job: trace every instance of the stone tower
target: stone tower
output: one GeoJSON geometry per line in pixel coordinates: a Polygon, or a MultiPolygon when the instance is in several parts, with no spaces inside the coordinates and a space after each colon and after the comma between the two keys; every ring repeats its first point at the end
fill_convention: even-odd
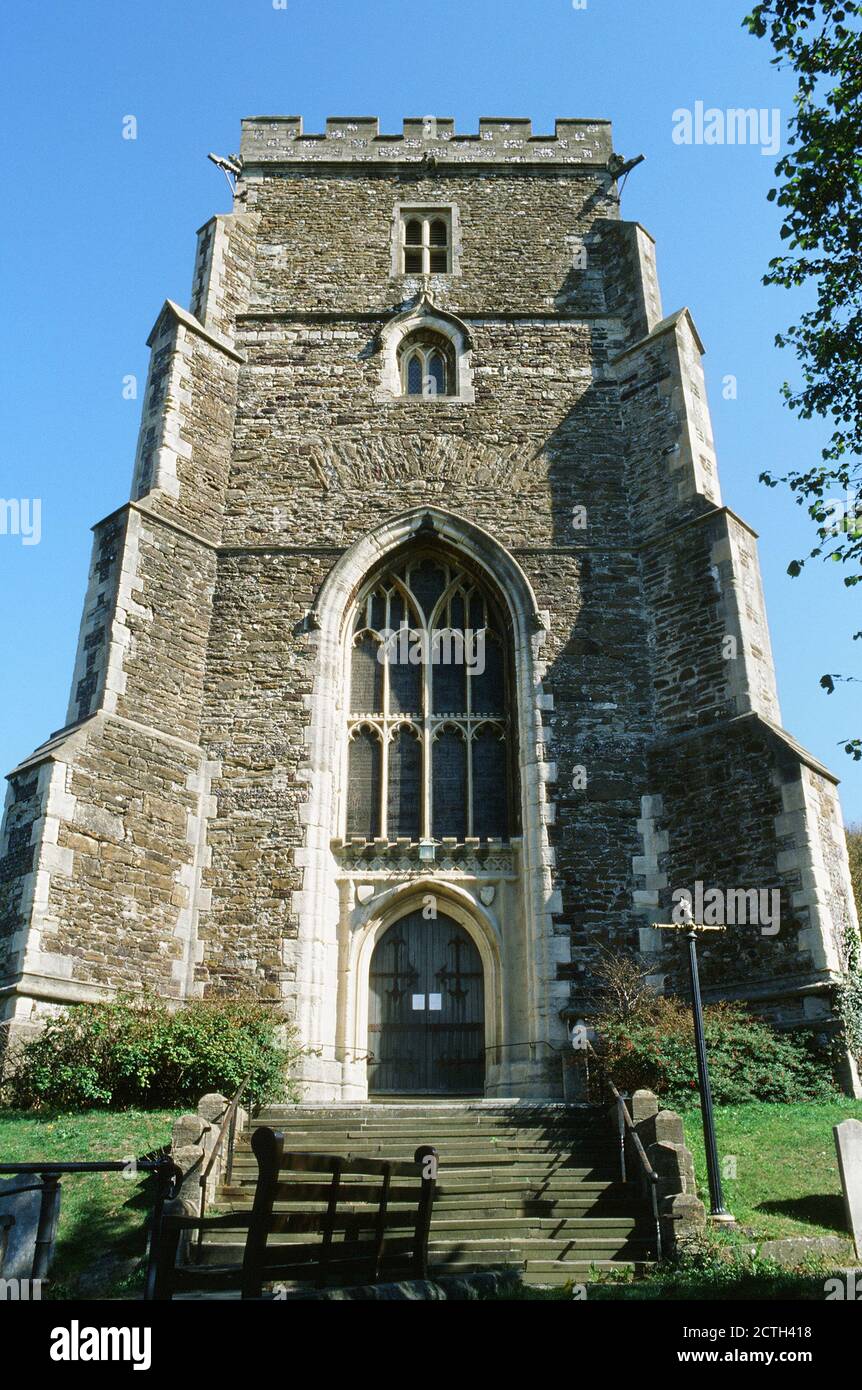
{"type": "Polygon", "coordinates": [[[702,953],[706,997],[743,998],[784,1025],[832,1028],[832,994],[855,923],[835,779],[782,730],[753,531],[721,501],[697,330],[687,309],[663,316],[651,235],[622,217],[609,124],[560,119],[553,135],[533,135],[529,120],[488,119],[466,136],[445,119],[405,120],[402,135],[382,135],[374,118],[331,118],[324,134],[305,134],[299,118],[263,117],[244,121],[234,212],[213,217],[199,232],[189,310],[167,301],[156,321],[130,502],[97,525],[66,725],[10,774],[0,880],[0,994],[7,1023],[24,1030],[61,1005],[147,986],[172,999],[244,988],[285,1007],[314,1053],[303,1064],[307,1099],[364,1099],[369,1089],[556,1096],[568,1020],[585,1006],[598,946],[640,948],[658,979],[674,982],[679,955],[649,923],[667,919],[675,888],[741,895],[780,890],[780,924],[741,917],[702,953]]]}

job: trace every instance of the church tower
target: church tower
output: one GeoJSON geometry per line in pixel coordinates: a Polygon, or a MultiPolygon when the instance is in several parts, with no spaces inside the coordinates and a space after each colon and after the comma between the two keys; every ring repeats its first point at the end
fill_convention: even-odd
{"type": "Polygon", "coordinates": [[[659,983],[675,983],[679,948],[650,925],[669,918],[675,889],[725,895],[732,924],[703,951],[705,997],[742,999],[783,1026],[834,1030],[833,996],[856,925],[835,778],[782,730],[754,534],[721,500],[697,329],[687,308],[663,315],[651,235],[619,214],[619,168],[606,121],[559,120],[552,135],[533,134],[529,120],[487,119],[466,136],[445,119],[405,120],[402,135],[381,134],[374,118],[331,118],[323,134],[306,134],[297,117],[244,120],[233,213],[213,217],[199,232],[189,309],[167,301],[156,319],[130,502],[97,525],[66,725],[11,773],[0,860],[0,992],[6,1023],[23,1032],[61,1005],[147,987],[172,1000],[243,989],[284,1008],[310,1051],[301,1071],[308,1101],[354,1101],[382,1093],[559,1096],[568,1022],[586,1008],[599,948],[641,950],[659,983]]]}

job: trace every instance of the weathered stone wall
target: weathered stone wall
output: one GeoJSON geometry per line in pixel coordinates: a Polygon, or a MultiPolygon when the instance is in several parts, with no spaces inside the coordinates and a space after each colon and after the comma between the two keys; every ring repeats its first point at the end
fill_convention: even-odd
{"type": "Polygon", "coordinates": [[[434,276],[435,300],[450,311],[465,315],[555,313],[564,297],[567,312],[604,313],[601,281],[573,268],[573,238],[588,236],[595,222],[609,214],[610,204],[595,173],[557,170],[554,179],[501,169],[490,179],[449,167],[436,176],[417,178],[415,170],[394,173],[357,167],[349,172],[293,168],[282,178],[262,183],[247,179],[249,208],[259,215],[257,255],[249,312],[329,312],[342,322],[352,315],[377,314],[421,288],[421,275],[393,274],[393,209],[402,204],[436,208],[457,207],[461,233],[457,273],[434,276]]]}
{"type": "Polygon", "coordinates": [[[225,554],[220,562],[208,661],[204,736],[209,753],[222,765],[215,786],[217,809],[206,830],[213,861],[205,880],[213,895],[205,933],[206,948],[197,978],[207,986],[226,986],[241,977],[267,999],[282,999],[294,970],[289,945],[297,936],[297,918],[291,909],[292,897],[303,885],[296,854],[304,839],[302,813],[308,790],[300,771],[307,755],[304,741],[314,677],[314,663],[304,621],[333,556],[299,549],[285,553],[225,554]]]}

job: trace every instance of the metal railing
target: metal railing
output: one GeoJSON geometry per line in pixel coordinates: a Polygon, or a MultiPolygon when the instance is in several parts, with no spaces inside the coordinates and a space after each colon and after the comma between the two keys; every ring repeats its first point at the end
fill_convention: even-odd
{"type": "MultiPolygon", "coordinates": [[[[41,1195],[36,1237],[30,1279],[47,1279],[51,1255],[55,1240],[59,1211],[60,1186],[62,1178],[69,1175],[103,1173],[130,1173],[129,1160],[102,1162],[52,1162],[0,1163],[0,1175],[39,1178],[38,1182],[24,1183],[4,1190],[3,1197],[37,1190],[41,1195]]],[[[182,1174],[166,1153],[155,1158],[134,1160],[133,1173],[153,1173],[157,1179],[148,1235],[146,1286],[148,1292],[155,1278],[155,1261],[165,1202],[175,1195],[182,1174]]]]}
{"type": "MultiPolygon", "coordinates": [[[[654,1229],[654,1241],[657,1261],[662,1259],[662,1239],[658,1200],[658,1175],[650,1163],[633,1121],[627,1102],[627,1097],[619,1091],[608,1074],[604,1071],[601,1082],[610,1094],[619,1144],[620,1175],[623,1183],[630,1182],[629,1173],[633,1168],[637,1175],[642,1191],[649,1197],[654,1229]],[[627,1146],[633,1153],[636,1161],[633,1165],[627,1154],[627,1146]]],[[[586,1065],[590,1056],[600,1065],[600,1059],[588,1039],[583,1050],[586,1065]]]]}
{"type": "MultiPolygon", "coordinates": [[[[211,1173],[218,1159],[227,1137],[227,1155],[224,1176],[224,1184],[229,1184],[232,1178],[237,1119],[240,1102],[250,1082],[251,1077],[246,1077],[237,1089],[224,1114],[217,1137],[200,1176],[199,1218],[204,1219],[207,1205],[207,1191],[211,1173]]],[[[199,1226],[195,1248],[195,1260],[200,1263],[202,1256],[203,1228],[199,1226]]]]}

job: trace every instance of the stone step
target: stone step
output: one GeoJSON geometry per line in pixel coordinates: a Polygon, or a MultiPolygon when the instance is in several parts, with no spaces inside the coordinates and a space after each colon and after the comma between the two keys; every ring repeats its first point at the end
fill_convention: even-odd
{"type": "Polygon", "coordinates": [[[382,1118],[388,1121],[403,1114],[505,1117],[512,1117],[522,1124],[534,1119],[572,1118],[606,1115],[606,1108],[600,1105],[580,1104],[568,1104],[561,1102],[518,1102],[514,1100],[490,1101],[486,1100],[436,1101],[430,1098],[415,1098],[408,1101],[396,1101],[381,1103],[376,1101],[344,1105],[312,1105],[270,1104],[260,1107],[255,1116],[268,1124],[272,1118],[302,1117],[318,1122],[329,1118],[342,1119],[357,1117],[361,1119],[382,1118]]]}
{"type": "MultiPolygon", "coordinates": [[[[435,1143],[442,1162],[450,1155],[460,1160],[466,1157],[486,1157],[493,1162],[515,1155],[522,1155],[528,1159],[553,1162],[580,1155],[586,1158],[601,1158],[619,1163],[619,1154],[615,1146],[589,1142],[560,1145],[512,1141],[491,1142],[479,1138],[435,1143]]],[[[421,1140],[411,1139],[404,1141],[398,1135],[383,1140],[356,1138],[341,1140],[324,1136],[304,1137],[296,1142],[285,1143],[285,1152],[331,1153],[345,1156],[349,1154],[396,1158],[405,1155],[412,1159],[417,1147],[433,1143],[435,1137],[426,1136],[421,1140]]],[[[234,1148],[235,1158],[255,1162],[253,1150],[243,1141],[234,1148]]]]}
{"type": "MultiPolygon", "coordinates": [[[[575,1191],[607,1190],[615,1185],[610,1175],[596,1175],[596,1169],[574,1169],[566,1169],[567,1175],[573,1176],[573,1183],[560,1185],[556,1179],[548,1181],[543,1173],[529,1173],[522,1175],[510,1186],[499,1186],[499,1178],[490,1176],[477,1187],[472,1175],[468,1186],[459,1186],[457,1172],[441,1174],[441,1201],[450,1195],[469,1194],[495,1198],[496,1194],[518,1192],[525,1186],[540,1190],[545,1199],[561,1197],[575,1191]]],[[[244,1182],[237,1172],[231,1182],[232,1191],[238,1188],[245,1193],[246,1205],[251,1205],[254,1191],[254,1176],[251,1172],[244,1182]]],[[[629,1201],[638,1200],[633,1192],[629,1201]]]]}
{"type": "MultiPolygon", "coordinates": [[[[484,1190],[479,1193],[465,1193],[443,1194],[435,1200],[434,1221],[444,1214],[466,1218],[474,1216],[514,1214],[529,1217],[586,1216],[597,1217],[621,1217],[636,1216],[644,1219],[648,1214],[648,1204],[637,1200],[608,1199],[592,1194],[567,1193],[540,1197],[497,1195],[484,1190]]],[[[246,1211],[250,1209],[253,1187],[232,1186],[220,1190],[218,1200],[219,1210],[246,1211]]],[[[301,1204],[301,1210],[324,1211],[328,1203],[322,1197],[318,1202],[308,1201],[301,1204]]],[[[275,1203],[275,1210],[287,1212],[296,1209],[289,1203],[275,1203]]],[[[374,1203],[346,1204],[353,1209],[375,1208],[374,1203]]],[[[406,1203],[392,1202],[391,1206],[396,1209],[406,1203]]]]}
{"type": "MultiPolygon", "coordinates": [[[[527,1143],[545,1143],[594,1142],[611,1145],[618,1142],[615,1134],[606,1126],[561,1125],[557,1126],[477,1125],[450,1125],[419,1120],[415,1122],[389,1126],[355,1124],[320,1126],[311,1124],[275,1125],[266,1126],[282,1133],[293,1142],[306,1138],[320,1142],[321,1136],[357,1137],[377,1142],[397,1139],[406,1144],[412,1139],[420,1142],[429,1135],[448,1138],[455,1142],[477,1141],[485,1143],[517,1139],[527,1143]]],[[[256,1123],[238,1136],[237,1142],[249,1143],[251,1131],[264,1126],[256,1123]]]]}
{"type": "MultiPolygon", "coordinates": [[[[569,1170],[564,1170],[563,1174],[548,1181],[524,1181],[523,1177],[502,1176],[498,1171],[491,1176],[465,1177],[446,1172],[445,1179],[438,1187],[435,1205],[450,1201],[462,1202],[481,1201],[564,1201],[579,1202],[614,1201],[627,1206],[641,1205],[641,1197],[620,1181],[597,1181],[569,1176],[569,1170]]],[[[244,1181],[236,1174],[229,1187],[223,1185],[218,1192],[218,1200],[245,1202],[246,1207],[250,1207],[254,1190],[254,1176],[250,1172],[244,1181]]],[[[288,1181],[304,1181],[307,1175],[296,1173],[288,1181]]]]}
{"type": "MultiPolygon", "coordinates": [[[[431,1241],[439,1244],[448,1238],[473,1240],[490,1236],[517,1239],[583,1239],[595,1237],[623,1240],[633,1237],[649,1241],[651,1234],[651,1223],[642,1215],[611,1216],[557,1215],[550,1217],[531,1215],[522,1216],[504,1212],[500,1215],[479,1216],[448,1213],[433,1217],[431,1225],[431,1241]]],[[[302,1243],[309,1240],[308,1233],[296,1232],[273,1238],[273,1242],[302,1243]]],[[[223,1241],[223,1231],[210,1233],[213,1245],[223,1241]]],[[[204,1243],[208,1240],[205,1232],[204,1243]]]]}
{"type": "MultiPolygon", "coordinates": [[[[552,1284],[581,1279],[596,1267],[633,1271],[649,1263],[652,1252],[652,1221],[648,1206],[634,1189],[620,1181],[617,1141],[601,1108],[558,1105],[490,1106],[480,1103],[428,1103],[424,1101],[355,1107],[266,1107],[237,1140],[231,1183],[217,1193],[217,1210],[249,1210],[258,1170],[250,1144],[252,1129],[263,1123],[284,1131],[288,1150],[410,1160],[419,1144],[434,1144],[441,1152],[439,1185],[431,1227],[429,1257],[436,1274],[513,1266],[530,1282],[552,1284]]],[[[209,1270],[241,1261],[244,1231],[209,1233],[201,1254],[209,1270]]],[[[307,1233],[273,1236],[272,1245],[306,1244],[307,1233]]],[[[326,1211],[324,1200],[300,1203],[303,1211],[326,1211]]],[[[309,1174],[286,1174],[283,1181],[308,1183],[309,1174]]],[[[357,1214],[373,1214],[373,1206],[357,1203],[357,1214]]],[[[295,1210],[289,1202],[276,1209],[295,1210]]]]}
{"type": "Polygon", "coordinates": [[[528,1116],[502,1113],[490,1114],[475,1112],[468,1114],[454,1114],[443,1111],[417,1110],[386,1116],[369,1112],[319,1117],[313,1114],[256,1112],[248,1122],[252,1127],[263,1124],[275,1128],[305,1127],[319,1132],[327,1129],[359,1127],[392,1130],[402,1127],[413,1128],[426,1125],[437,1128],[492,1130],[496,1128],[526,1131],[602,1130],[613,1134],[614,1128],[606,1111],[543,1116],[535,1114],[528,1116]]]}
{"type": "MultiPolygon", "coordinates": [[[[517,1159],[490,1159],[479,1155],[471,1162],[465,1160],[451,1165],[441,1163],[439,1171],[441,1185],[450,1184],[459,1177],[476,1182],[479,1178],[488,1183],[492,1182],[495,1175],[503,1174],[517,1179],[521,1184],[536,1187],[552,1182],[556,1183],[558,1177],[569,1177],[577,1181],[590,1181],[605,1185],[614,1181],[619,1174],[608,1164],[577,1163],[572,1160],[553,1165],[542,1165],[533,1161],[517,1159]]],[[[235,1162],[232,1175],[234,1182],[243,1181],[254,1184],[257,1174],[255,1163],[235,1162]]],[[[387,1157],[398,1158],[391,1154],[387,1157]]]]}
{"type": "Polygon", "coordinates": [[[562,1264],[573,1258],[581,1260],[631,1258],[649,1259],[652,1246],[647,1236],[605,1236],[591,1234],[580,1237],[566,1237],[557,1240],[544,1235],[522,1237],[517,1235],[511,1242],[503,1242],[490,1236],[458,1240],[457,1249],[453,1252],[450,1244],[435,1238],[433,1230],[429,1246],[429,1259],[433,1264],[439,1260],[470,1258],[477,1254],[500,1252],[515,1256],[519,1259],[548,1259],[562,1264]]]}
{"type": "Polygon", "coordinates": [[[355,1127],[391,1130],[428,1125],[432,1128],[458,1130],[477,1130],[512,1129],[524,1132],[539,1131],[585,1131],[600,1129],[612,1133],[613,1129],[606,1114],[574,1115],[523,1118],[511,1115],[487,1115],[478,1113],[470,1115],[453,1115],[443,1112],[419,1111],[390,1117],[368,1114],[332,1116],[321,1119],[312,1115],[269,1115],[260,1111],[250,1122],[252,1127],[262,1124],[286,1129],[305,1128],[319,1132],[329,1129],[343,1129],[355,1127]]]}
{"type": "MultiPolygon", "coordinates": [[[[562,1162],[575,1157],[588,1161],[612,1162],[617,1156],[612,1147],[583,1143],[561,1146],[539,1142],[504,1141],[482,1144],[474,1140],[454,1142],[447,1140],[434,1143],[441,1160],[449,1165],[459,1160],[481,1157],[491,1160],[508,1158],[554,1162],[562,1162]]],[[[399,1138],[377,1143],[353,1137],[341,1142],[328,1142],[321,1147],[321,1139],[318,1135],[317,1142],[304,1140],[285,1145],[285,1151],[291,1153],[325,1153],[395,1159],[413,1159],[416,1149],[424,1144],[431,1144],[432,1140],[402,1142],[399,1138]]],[[[250,1148],[244,1145],[235,1149],[235,1162],[241,1159],[257,1162],[250,1148]]]]}
{"type": "MultiPolygon", "coordinates": [[[[642,1237],[589,1235],[581,1238],[570,1237],[560,1240],[538,1236],[503,1238],[497,1237],[479,1238],[459,1237],[454,1247],[451,1240],[438,1240],[432,1232],[429,1248],[429,1265],[437,1272],[453,1268],[470,1268],[491,1265],[524,1267],[528,1261],[539,1261],[566,1268],[573,1262],[589,1264],[595,1261],[649,1261],[651,1254],[650,1241],[642,1237]]],[[[244,1247],[242,1239],[231,1240],[223,1237],[216,1241],[205,1240],[200,1252],[202,1265],[233,1266],[241,1263],[244,1247]]],[[[288,1252],[292,1244],[302,1244],[304,1238],[275,1237],[269,1242],[268,1249],[281,1248],[288,1252]]]]}
{"type": "MultiPolygon", "coordinates": [[[[612,1145],[618,1141],[607,1125],[579,1125],[527,1126],[492,1124],[446,1124],[418,1120],[414,1122],[388,1126],[360,1124],[317,1126],[309,1123],[279,1124],[274,1122],[266,1127],[282,1133],[292,1142],[307,1138],[319,1143],[324,1139],[355,1137],[381,1142],[399,1138],[402,1142],[427,1142],[430,1135],[436,1143],[445,1140],[464,1142],[471,1140],[482,1142],[513,1140],[562,1144],[577,1142],[593,1142],[612,1145]]],[[[249,1142],[250,1131],[263,1126],[255,1123],[239,1137],[238,1142],[249,1142]]]]}

